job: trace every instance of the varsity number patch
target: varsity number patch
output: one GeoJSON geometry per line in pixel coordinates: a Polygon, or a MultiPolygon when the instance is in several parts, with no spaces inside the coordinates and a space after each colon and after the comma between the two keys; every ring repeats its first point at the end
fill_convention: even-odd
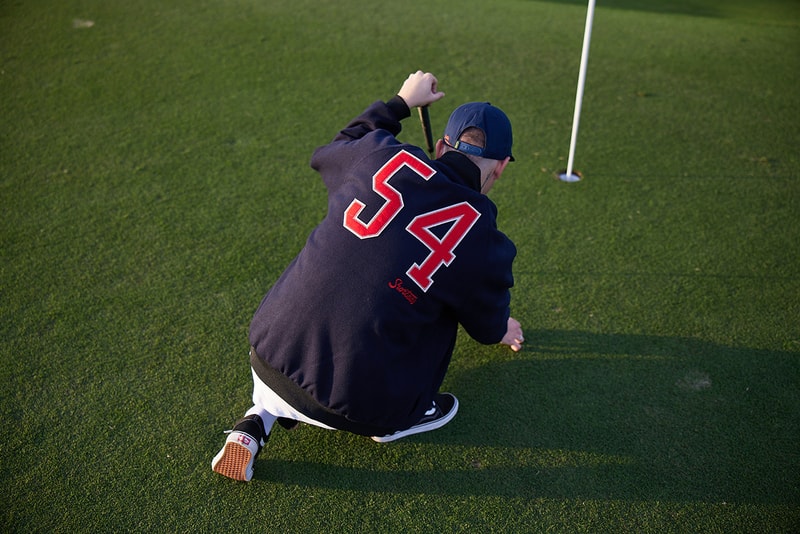
{"type": "MultiPolygon", "coordinates": [[[[419,240],[430,250],[430,254],[420,263],[413,263],[406,274],[425,292],[433,285],[432,277],[440,267],[450,265],[456,256],[454,251],[471,229],[480,216],[479,212],[467,202],[462,202],[416,216],[405,229],[419,240]],[[439,237],[431,230],[445,224],[450,225],[442,237],[439,237]]],[[[376,172],[373,178],[373,190],[386,201],[369,221],[365,222],[358,218],[366,205],[355,198],[344,212],[343,226],[362,240],[379,236],[404,207],[402,194],[387,182],[405,165],[426,181],[435,174],[435,170],[413,155],[403,150],[398,153],[376,172]]]]}
{"type": "Polygon", "coordinates": [[[454,205],[417,216],[411,221],[406,230],[422,242],[431,252],[421,264],[413,264],[407,272],[408,276],[425,292],[433,284],[432,275],[443,265],[448,266],[455,258],[453,251],[460,243],[471,229],[481,214],[467,202],[462,202],[454,205]],[[444,236],[440,239],[431,229],[447,223],[451,224],[444,236]]]}

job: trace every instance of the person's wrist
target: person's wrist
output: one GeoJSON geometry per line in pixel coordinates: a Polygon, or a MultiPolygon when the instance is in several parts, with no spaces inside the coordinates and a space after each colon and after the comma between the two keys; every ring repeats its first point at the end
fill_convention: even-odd
{"type": "Polygon", "coordinates": [[[398,96],[404,101],[409,108],[410,109],[417,106],[418,105],[414,100],[412,95],[405,93],[405,94],[401,92],[396,96],[398,96]]]}

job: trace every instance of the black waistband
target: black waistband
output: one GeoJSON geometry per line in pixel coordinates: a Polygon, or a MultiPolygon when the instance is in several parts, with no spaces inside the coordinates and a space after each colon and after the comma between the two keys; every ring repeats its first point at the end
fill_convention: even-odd
{"type": "Polygon", "coordinates": [[[390,434],[396,430],[353,421],[338,413],[333,411],[322,405],[289,378],[265,363],[256,353],[255,349],[251,347],[250,356],[251,365],[257,376],[279,396],[294,408],[305,416],[338,430],[344,430],[355,434],[367,436],[382,436],[390,434]]]}

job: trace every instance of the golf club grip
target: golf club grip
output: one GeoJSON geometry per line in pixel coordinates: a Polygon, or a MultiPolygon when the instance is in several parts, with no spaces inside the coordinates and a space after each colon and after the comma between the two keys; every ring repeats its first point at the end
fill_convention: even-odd
{"type": "Polygon", "coordinates": [[[434,151],[433,140],[431,125],[430,120],[429,108],[427,105],[418,107],[420,119],[423,131],[426,139],[428,153],[432,155],[434,151]]]}

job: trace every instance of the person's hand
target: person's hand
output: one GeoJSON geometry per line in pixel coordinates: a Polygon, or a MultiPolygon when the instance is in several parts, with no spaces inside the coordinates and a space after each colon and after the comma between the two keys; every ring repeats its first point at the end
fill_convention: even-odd
{"type": "Polygon", "coordinates": [[[520,323],[512,317],[509,317],[508,322],[507,331],[501,342],[501,343],[509,346],[515,352],[521,350],[521,346],[524,341],[524,337],[522,331],[520,323]]]}
{"type": "Polygon", "coordinates": [[[419,71],[410,74],[397,94],[405,101],[409,108],[426,106],[444,97],[445,93],[438,91],[438,82],[434,74],[419,71]]]}

